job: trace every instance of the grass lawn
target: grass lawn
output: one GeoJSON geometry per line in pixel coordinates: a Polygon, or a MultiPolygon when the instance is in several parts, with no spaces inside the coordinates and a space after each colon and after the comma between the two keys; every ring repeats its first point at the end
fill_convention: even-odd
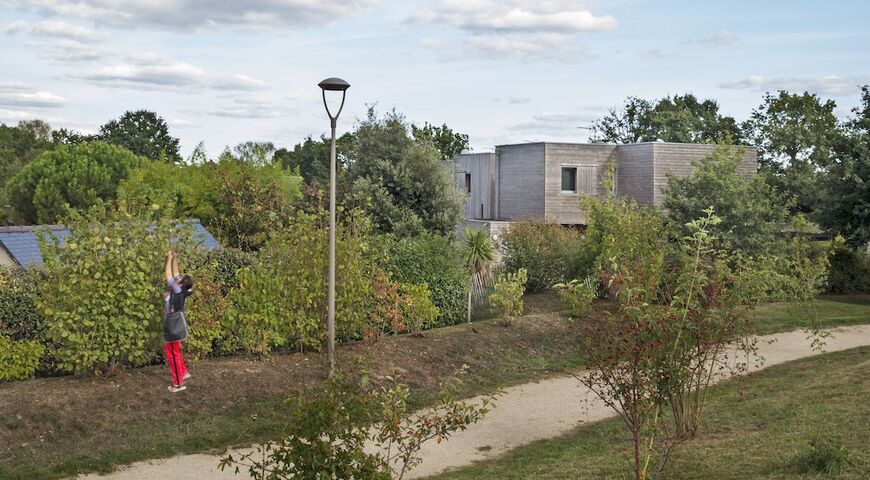
{"type": "MultiPolygon", "coordinates": [[[[42,479],[59,478],[85,472],[111,470],[114,466],[141,460],[248,444],[274,436],[282,431],[284,419],[282,403],[292,388],[308,388],[325,378],[324,356],[314,353],[276,354],[264,360],[241,357],[209,359],[191,366],[190,390],[174,396],[165,391],[169,376],[164,366],[125,371],[110,378],[76,377],[46,378],[0,385],[0,479],[42,479]]],[[[464,365],[470,367],[458,396],[467,397],[503,386],[516,384],[584,367],[584,356],[574,323],[555,313],[559,303],[551,293],[527,297],[526,315],[506,328],[493,319],[425,332],[422,336],[389,337],[373,343],[342,344],[336,353],[340,364],[348,365],[358,356],[375,377],[392,374],[411,387],[413,407],[420,407],[431,401],[438,385],[464,365]]],[[[819,302],[824,324],[870,323],[870,296],[860,297],[828,297],[819,302]]],[[[758,325],[762,332],[790,330],[799,327],[785,305],[767,306],[759,312],[758,325]]]]}
{"type": "MultiPolygon", "coordinates": [[[[818,326],[824,328],[842,325],[849,325],[870,323],[870,295],[845,295],[843,296],[821,296],[816,301],[816,311],[818,315],[818,326]]],[[[755,330],[761,334],[772,333],[790,330],[804,326],[800,322],[801,313],[798,309],[805,308],[801,305],[781,304],[770,304],[758,308],[756,314],[755,330]]]]}
{"type": "MultiPolygon", "coordinates": [[[[866,479],[870,470],[870,400],[870,346],[814,357],[768,368],[747,379],[733,380],[713,388],[699,438],[677,447],[663,476],[670,480],[707,479],[802,479],[817,478],[866,479]],[[852,461],[839,475],[824,475],[801,466],[812,456],[810,442],[820,440],[844,448],[852,461]]],[[[630,438],[621,419],[613,419],[579,428],[563,437],[522,447],[501,458],[488,461],[432,478],[432,480],[525,479],[547,480],[574,479],[631,478],[629,458],[630,438]]]]}

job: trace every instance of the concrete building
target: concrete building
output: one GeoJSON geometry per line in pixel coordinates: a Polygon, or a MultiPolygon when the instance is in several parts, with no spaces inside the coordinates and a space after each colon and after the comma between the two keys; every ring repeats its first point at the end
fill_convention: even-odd
{"type": "MultiPolygon", "coordinates": [[[[599,144],[546,143],[546,142],[496,146],[495,153],[461,154],[456,156],[456,185],[466,193],[465,223],[497,234],[513,220],[524,218],[546,219],[565,225],[586,225],[586,214],[581,208],[583,195],[606,196],[604,180],[609,164],[615,165],[615,195],[633,198],[639,203],[659,207],[663,201],[668,175],[687,176],[692,174],[692,163],[710,154],[715,145],[669,143],[661,142],[619,145],[599,144]]],[[[757,172],[755,147],[746,147],[740,171],[749,179],[757,172]]]]}
{"type": "MultiPolygon", "coordinates": [[[[0,266],[16,266],[27,267],[31,265],[41,265],[43,260],[35,231],[45,231],[62,242],[68,237],[69,233],[65,226],[53,225],[39,225],[37,226],[14,226],[0,227],[0,266]]],[[[193,227],[192,235],[194,240],[204,248],[213,249],[220,248],[219,242],[201,225],[199,220],[192,219],[184,221],[193,227]]]]}

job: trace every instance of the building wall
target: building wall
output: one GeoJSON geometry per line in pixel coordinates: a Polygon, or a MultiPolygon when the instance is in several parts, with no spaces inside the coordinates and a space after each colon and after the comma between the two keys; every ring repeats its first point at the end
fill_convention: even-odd
{"type": "Polygon", "coordinates": [[[617,162],[616,146],[605,144],[581,144],[547,143],[545,147],[546,170],[544,218],[563,224],[586,224],[586,214],[581,208],[584,193],[600,197],[605,195],[603,181],[606,174],[607,166],[610,161],[617,162]],[[577,193],[562,193],[562,171],[563,167],[578,167],[577,193]],[[588,183],[584,181],[587,175],[591,176],[588,183]]]}
{"type": "Polygon", "coordinates": [[[617,146],[618,156],[616,178],[616,195],[632,198],[639,203],[649,205],[653,204],[653,185],[651,180],[653,176],[653,144],[649,143],[623,145],[617,146]]]}
{"type": "Polygon", "coordinates": [[[545,213],[545,161],[545,144],[541,143],[529,144],[509,145],[497,147],[496,172],[498,180],[496,187],[497,206],[494,217],[498,219],[543,218],[545,213]]]}
{"type": "MultiPolygon", "coordinates": [[[[652,143],[654,167],[653,176],[653,205],[660,207],[664,201],[665,191],[667,187],[669,174],[685,177],[691,175],[693,171],[692,163],[710,154],[716,146],[712,145],[669,143],[652,143]]],[[[753,147],[745,147],[743,160],[740,169],[747,179],[751,179],[757,173],[757,149],[753,147]]]]}
{"type": "Polygon", "coordinates": [[[495,153],[483,153],[481,154],[462,154],[455,157],[456,163],[455,185],[466,195],[464,211],[464,217],[471,219],[490,219],[495,215],[494,206],[495,153]],[[465,177],[467,173],[471,175],[471,193],[466,193],[465,177]]]}
{"type": "Polygon", "coordinates": [[[16,263],[9,254],[4,247],[0,246],[0,266],[16,266],[16,263]]]}

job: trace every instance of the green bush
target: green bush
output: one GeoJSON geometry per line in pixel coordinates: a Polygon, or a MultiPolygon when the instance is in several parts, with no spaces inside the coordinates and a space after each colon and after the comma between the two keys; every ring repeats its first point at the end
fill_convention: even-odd
{"type": "Polygon", "coordinates": [[[185,268],[194,272],[205,270],[221,288],[224,295],[228,294],[232,289],[237,288],[239,284],[238,275],[239,271],[253,266],[256,258],[249,253],[237,249],[225,248],[212,250],[204,249],[200,250],[186,262],[185,268]]]}
{"type": "Polygon", "coordinates": [[[213,271],[205,266],[189,271],[194,280],[194,296],[185,305],[185,315],[189,325],[189,335],[185,349],[191,359],[198,360],[214,353],[231,353],[224,348],[224,344],[230,343],[227,339],[229,328],[227,317],[230,308],[230,304],[225,292],[224,287],[216,278],[213,271]]]}
{"type": "Polygon", "coordinates": [[[46,279],[42,282],[37,303],[46,319],[48,340],[58,345],[54,355],[61,371],[81,373],[123,365],[142,366],[154,359],[161,328],[162,292],[165,288],[162,265],[172,239],[184,259],[191,248],[190,225],[178,229],[174,221],[165,219],[152,222],[130,216],[123,212],[95,211],[72,215],[68,224],[70,233],[62,244],[58,239],[40,234],[41,251],[45,261],[46,279]]]}
{"type": "Polygon", "coordinates": [[[838,294],[851,294],[870,293],[870,254],[848,248],[840,238],[832,246],[829,258],[830,264],[826,290],[831,293],[838,294]]]}
{"type": "Polygon", "coordinates": [[[523,314],[523,295],[528,277],[525,269],[520,269],[514,273],[506,273],[497,278],[494,290],[489,297],[489,301],[491,309],[497,316],[507,323],[523,314]]]}
{"type": "Polygon", "coordinates": [[[35,374],[39,367],[41,359],[44,353],[44,348],[40,343],[32,341],[15,341],[5,336],[0,336],[0,381],[21,380],[29,378],[35,374]]]}
{"type": "Polygon", "coordinates": [[[417,332],[431,328],[435,325],[440,312],[437,306],[433,303],[431,292],[426,284],[401,284],[399,288],[399,293],[403,296],[403,301],[400,305],[400,311],[403,317],[405,325],[412,332],[417,332]]]}
{"type": "Polygon", "coordinates": [[[393,280],[403,284],[427,284],[431,292],[432,301],[440,312],[437,321],[432,327],[446,326],[460,323],[466,321],[467,295],[469,284],[469,276],[462,262],[457,248],[448,238],[430,234],[425,234],[420,236],[397,239],[392,236],[380,236],[375,239],[377,253],[382,254],[381,263],[393,280]]]}
{"type": "MultiPolygon", "coordinates": [[[[233,327],[232,340],[240,350],[262,354],[279,347],[319,348],[325,337],[325,323],[327,312],[327,271],[328,217],[323,211],[316,213],[297,212],[286,227],[271,234],[263,249],[259,253],[254,267],[242,269],[239,273],[239,287],[231,293],[232,308],[230,314],[233,327]]],[[[336,337],[357,338],[370,327],[370,315],[373,299],[373,279],[377,277],[376,266],[367,253],[368,246],[365,240],[369,229],[367,219],[353,215],[339,226],[336,249],[336,337]]]]}
{"type": "Polygon", "coordinates": [[[501,236],[500,242],[503,252],[503,264],[506,271],[515,272],[522,268],[528,272],[529,281],[526,287],[528,292],[537,292],[552,288],[554,284],[566,282],[578,274],[580,253],[582,246],[580,234],[577,230],[571,229],[550,221],[522,220],[511,224],[510,228],[501,236]]]}
{"type": "Polygon", "coordinates": [[[32,340],[41,339],[45,329],[45,319],[36,306],[36,299],[40,282],[38,269],[26,270],[16,267],[10,267],[0,266],[0,336],[6,336],[14,340],[32,340]]]}
{"type": "Polygon", "coordinates": [[[850,467],[854,463],[851,453],[839,440],[823,438],[810,441],[807,449],[800,453],[793,462],[797,469],[801,473],[820,473],[830,475],[838,475],[850,467]]]}
{"type": "Polygon", "coordinates": [[[584,318],[592,312],[592,306],[597,294],[596,282],[590,278],[582,280],[573,280],[565,284],[557,284],[556,287],[559,292],[564,308],[570,317],[577,319],[584,318]]]}

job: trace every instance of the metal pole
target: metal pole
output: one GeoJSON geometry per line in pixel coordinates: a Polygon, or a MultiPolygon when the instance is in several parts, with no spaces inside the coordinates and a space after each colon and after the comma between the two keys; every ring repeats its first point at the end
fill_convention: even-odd
{"type": "Polygon", "coordinates": [[[330,167],[330,214],[329,237],[328,282],[328,316],[327,321],[328,331],[327,352],[329,367],[329,374],[333,375],[335,368],[335,276],[336,252],[336,128],[337,118],[331,118],[331,144],[330,167]]]}

